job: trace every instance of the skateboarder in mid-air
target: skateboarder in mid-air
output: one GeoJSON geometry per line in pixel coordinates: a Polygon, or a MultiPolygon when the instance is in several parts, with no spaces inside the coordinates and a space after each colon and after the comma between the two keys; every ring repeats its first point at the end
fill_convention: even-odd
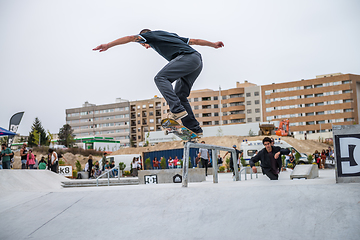
{"type": "Polygon", "coordinates": [[[165,31],[152,31],[148,29],[143,29],[138,35],[126,36],[118,39],[106,44],[102,44],[93,49],[102,52],[114,46],[134,42],[138,42],[147,49],[152,48],[170,62],[158,72],[154,79],[157,86],[162,95],[168,103],[170,110],[169,117],[177,121],[181,119],[183,125],[198,135],[202,135],[202,130],[192,111],[191,107],[187,99],[190,94],[191,89],[196,79],[199,75],[202,69],[202,59],[200,53],[194,49],[189,45],[194,45],[207,46],[215,48],[220,48],[224,46],[223,41],[211,42],[200,39],[193,39],[181,37],[174,33],[170,33],[165,31]],[[175,90],[173,89],[172,84],[176,80],[175,90]]]}

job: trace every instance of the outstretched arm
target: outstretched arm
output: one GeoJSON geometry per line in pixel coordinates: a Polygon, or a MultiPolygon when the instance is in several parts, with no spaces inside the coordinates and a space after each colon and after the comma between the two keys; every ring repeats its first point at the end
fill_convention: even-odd
{"type": "Polygon", "coordinates": [[[119,45],[126,44],[130,42],[140,42],[144,40],[138,35],[133,35],[131,36],[126,36],[115,40],[106,44],[102,44],[93,49],[94,50],[101,50],[98,52],[102,52],[107,50],[112,47],[119,45]]]}
{"type": "Polygon", "coordinates": [[[207,46],[212,47],[217,49],[218,48],[224,47],[224,43],[220,41],[216,42],[211,42],[206,40],[198,39],[190,39],[189,41],[189,45],[194,45],[207,46]]]}

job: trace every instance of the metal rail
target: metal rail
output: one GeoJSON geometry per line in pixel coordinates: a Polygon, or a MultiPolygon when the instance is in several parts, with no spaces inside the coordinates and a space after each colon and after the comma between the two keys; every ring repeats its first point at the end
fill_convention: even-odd
{"type": "Polygon", "coordinates": [[[217,155],[217,151],[230,151],[232,154],[235,177],[235,181],[239,181],[239,174],[237,165],[237,161],[236,152],[234,148],[223,147],[219,146],[205,144],[189,142],[186,142],[184,146],[184,159],[183,170],[182,187],[188,187],[188,174],[189,158],[189,154],[190,148],[195,148],[212,149],[213,169],[214,173],[213,174],[213,183],[218,183],[218,174],[217,155]]]}
{"type": "MultiPolygon", "coordinates": [[[[246,169],[250,169],[250,175],[252,180],[252,176],[253,172],[251,167],[243,167],[240,171],[240,182],[241,180],[241,172],[245,170],[245,180],[247,180],[247,178],[246,169]]],[[[258,178],[258,174],[256,171],[256,178],[258,178]]]]}
{"type": "Polygon", "coordinates": [[[100,178],[106,174],[108,175],[108,186],[110,186],[110,172],[112,172],[112,170],[117,169],[118,169],[118,180],[120,180],[120,177],[121,171],[119,167],[120,166],[116,166],[110,169],[110,170],[103,173],[98,177],[96,179],[96,186],[98,186],[98,182],[99,178],[100,178]]]}

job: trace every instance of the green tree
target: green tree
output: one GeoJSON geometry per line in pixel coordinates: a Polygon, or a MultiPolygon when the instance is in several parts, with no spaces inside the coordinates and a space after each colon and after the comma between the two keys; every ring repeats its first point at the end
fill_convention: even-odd
{"type": "Polygon", "coordinates": [[[162,157],[160,163],[161,169],[166,169],[167,167],[167,165],[165,157],[162,157]]]}
{"type": "Polygon", "coordinates": [[[69,147],[75,142],[74,137],[73,131],[74,131],[69,124],[65,124],[61,129],[60,127],[59,136],[59,144],[62,145],[66,145],[64,146],[69,147]]]}
{"type": "Polygon", "coordinates": [[[39,141],[41,146],[48,146],[49,144],[48,137],[42,125],[40,120],[36,117],[33,124],[31,128],[31,132],[29,133],[28,144],[30,147],[39,145],[39,141]]]}

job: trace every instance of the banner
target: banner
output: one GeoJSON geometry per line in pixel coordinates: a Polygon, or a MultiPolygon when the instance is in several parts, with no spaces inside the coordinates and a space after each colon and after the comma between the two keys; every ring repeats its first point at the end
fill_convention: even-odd
{"type": "MultiPolygon", "coordinates": [[[[24,112],[20,112],[15,114],[11,117],[9,124],[9,131],[16,133],[18,129],[20,123],[23,116],[24,112]]],[[[13,142],[15,135],[11,136],[8,136],[8,148],[10,148],[13,142]]]]}

